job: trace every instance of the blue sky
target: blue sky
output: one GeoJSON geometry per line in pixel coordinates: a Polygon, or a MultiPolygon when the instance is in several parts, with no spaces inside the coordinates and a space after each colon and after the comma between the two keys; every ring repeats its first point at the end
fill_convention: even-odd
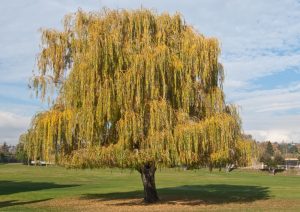
{"type": "Polygon", "coordinates": [[[189,0],[182,1],[152,0],[147,1],[127,0],[118,1],[114,0],[70,0],[1,0],[0,10],[0,142],[17,143],[19,135],[28,128],[32,116],[35,112],[43,110],[48,107],[34,98],[27,85],[29,79],[35,66],[35,58],[39,50],[40,28],[61,28],[61,20],[66,13],[75,12],[79,7],[84,10],[95,11],[105,7],[117,9],[131,9],[143,7],[154,9],[158,12],[166,12],[173,13],[177,11],[181,13],[188,24],[192,25],[200,32],[207,36],[214,36],[220,40],[222,52],[220,58],[225,68],[226,78],[224,88],[228,102],[234,103],[239,105],[243,122],[244,131],[253,135],[257,140],[286,141],[300,142],[300,11],[300,1],[294,0],[283,0],[279,1],[269,0],[189,0]]]}

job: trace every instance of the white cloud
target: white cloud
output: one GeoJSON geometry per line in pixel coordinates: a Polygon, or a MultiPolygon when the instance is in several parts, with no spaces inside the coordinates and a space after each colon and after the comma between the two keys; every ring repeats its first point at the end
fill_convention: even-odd
{"type": "Polygon", "coordinates": [[[0,127],[7,127],[18,128],[27,127],[28,123],[29,123],[30,119],[29,117],[20,116],[16,114],[13,113],[0,111],[0,127]]]}
{"type": "Polygon", "coordinates": [[[7,142],[11,144],[15,144],[19,141],[18,140],[20,134],[26,131],[26,130],[29,126],[31,118],[30,117],[22,116],[12,113],[4,111],[0,111],[0,138],[1,138],[0,142],[7,142]]]}
{"type": "Polygon", "coordinates": [[[252,134],[256,139],[260,140],[283,141],[281,140],[289,141],[300,142],[300,133],[299,129],[300,123],[300,82],[299,82],[285,88],[265,90],[258,90],[247,92],[242,92],[236,93],[235,99],[237,103],[242,106],[241,113],[244,128],[246,132],[252,134]]]}
{"type": "Polygon", "coordinates": [[[233,96],[235,100],[238,104],[242,105],[244,110],[254,112],[260,112],[286,110],[296,109],[300,109],[300,82],[298,83],[286,88],[280,88],[265,90],[246,91],[236,92],[233,96]]]}
{"type": "Polygon", "coordinates": [[[284,71],[290,68],[300,69],[300,54],[293,54],[291,55],[270,55],[264,56],[258,55],[257,57],[247,56],[241,56],[234,59],[224,60],[224,65],[226,70],[225,72],[228,79],[224,85],[226,89],[241,88],[245,88],[250,85],[247,83],[251,80],[270,75],[275,73],[284,71]]]}
{"type": "Polygon", "coordinates": [[[298,137],[299,139],[300,134],[298,131],[294,131],[278,129],[275,129],[271,130],[249,130],[248,133],[255,135],[256,139],[264,141],[289,142],[299,142],[298,137]]]}

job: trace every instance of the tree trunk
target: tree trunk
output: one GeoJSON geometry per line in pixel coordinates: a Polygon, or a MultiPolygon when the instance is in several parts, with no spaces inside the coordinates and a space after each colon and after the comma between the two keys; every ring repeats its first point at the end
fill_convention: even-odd
{"type": "Polygon", "coordinates": [[[213,168],[212,164],[209,164],[209,172],[212,172],[213,168]]]}
{"type": "Polygon", "coordinates": [[[144,201],[147,203],[154,203],[158,201],[159,199],[157,193],[155,182],[155,173],[156,169],[155,164],[149,163],[147,163],[141,167],[139,171],[141,174],[141,176],[144,188],[144,201]]]}
{"type": "Polygon", "coordinates": [[[226,172],[230,172],[234,170],[236,168],[234,164],[227,164],[226,167],[226,172]]]}

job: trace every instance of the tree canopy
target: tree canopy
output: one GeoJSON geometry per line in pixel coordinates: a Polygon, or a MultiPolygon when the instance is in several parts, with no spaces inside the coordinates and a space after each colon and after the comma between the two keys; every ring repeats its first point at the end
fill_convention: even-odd
{"type": "Polygon", "coordinates": [[[66,166],[87,168],[100,167],[127,167],[139,169],[146,164],[171,167],[182,165],[192,166],[221,164],[237,160],[237,154],[247,160],[248,143],[241,138],[241,122],[236,107],[226,104],[222,85],[224,78],[223,68],[218,59],[220,52],[218,40],[214,38],[206,38],[186,23],[180,15],[158,14],[147,9],[131,10],[103,10],[99,12],[84,12],[80,10],[65,17],[63,30],[47,29],[42,30],[42,38],[41,51],[37,59],[38,69],[35,73],[31,83],[40,98],[45,99],[53,94],[55,88],[57,96],[49,110],[37,113],[28,132],[25,146],[29,157],[55,161],[66,166]]]}
{"type": "Polygon", "coordinates": [[[269,141],[268,140],[265,152],[265,154],[267,154],[271,156],[275,155],[274,154],[274,151],[272,143],[269,141]]]}

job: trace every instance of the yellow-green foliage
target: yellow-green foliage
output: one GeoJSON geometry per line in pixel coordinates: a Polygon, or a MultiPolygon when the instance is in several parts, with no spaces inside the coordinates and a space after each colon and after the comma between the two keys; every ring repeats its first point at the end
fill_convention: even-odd
{"type": "Polygon", "coordinates": [[[33,78],[33,86],[42,99],[46,96],[51,86],[58,89],[58,99],[50,110],[36,115],[28,134],[28,151],[32,158],[40,157],[50,161],[54,156],[57,162],[76,167],[97,167],[106,166],[135,167],[145,162],[155,161],[157,165],[173,166],[182,164],[189,165],[209,164],[230,161],[234,159],[232,152],[236,152],[240,145],[238,141],[240,137],[240,120],[233,107],[225,106],[222,87],[223,69],[217,60],[220,52],[217,38],[206,38],[184,22],[180,15],[158,14],[145,9],[131,11],[123,10],[103,10],[97,13],[87,13],[82,11],[66,16],[63,31],[48,29],[42,30],[42,49],[38,59],[38,71],[33,78]]]}
{"type": "Polygon", "coordinates": [[[236,156],[237,158],[238,165],[242,166],[246,166],[253,165],[253,163],[257,161],[258,156],[258,152],[257,145],[255,141],[251,139],[245,139],[240,138],[238,141],[238,148],[236,156]]]}

